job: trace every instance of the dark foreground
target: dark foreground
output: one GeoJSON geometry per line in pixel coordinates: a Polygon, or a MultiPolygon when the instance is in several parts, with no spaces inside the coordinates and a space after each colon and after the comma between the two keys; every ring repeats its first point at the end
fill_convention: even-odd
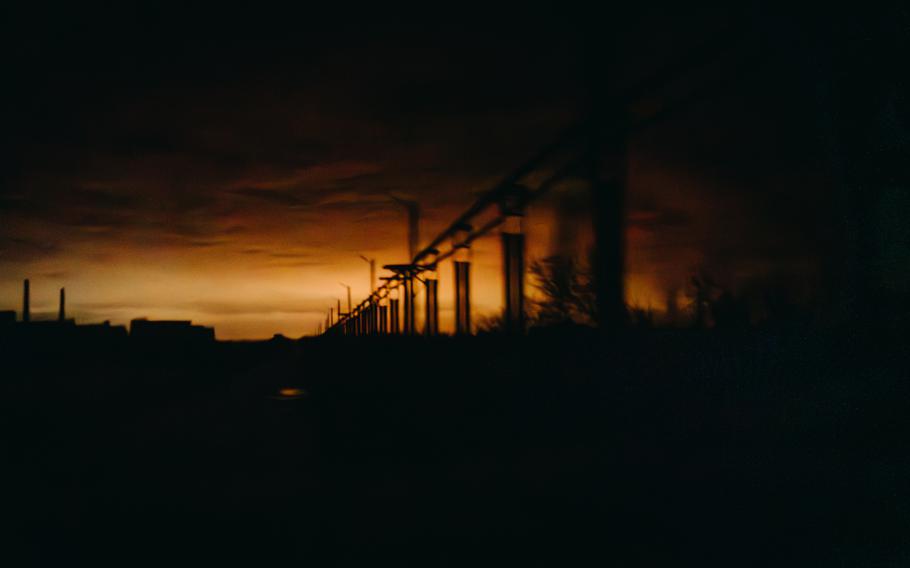
{"type": "Polygon", "coordinates": [[[2,387],[3,511],[10,524],[0,563],[6,566],[186,565],[439,566],[499,565],[576,566],[910,566],[906,431],[902,429],[908,397],[907,352],[897,339],[873,340],[864,334],[833,336],[793,330],[725,335],[684,332],[641,332],[610,340],[571,330],[509,341],[498,338],[283,343],[219,344],[199,350],[146,349],[130,344],[49,346],[4,342],[2,387]],[[283,386],[305,390],[299,399],[278,396],[283,386]]]}

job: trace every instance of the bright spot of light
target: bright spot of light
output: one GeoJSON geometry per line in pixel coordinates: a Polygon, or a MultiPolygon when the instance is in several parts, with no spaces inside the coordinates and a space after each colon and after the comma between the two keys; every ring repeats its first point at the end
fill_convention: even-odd
{"type": "Polygon", "coordinates": [[[292,387],[280,388],[279,392],[280,396],[287,398],[295,398],[307,395],[305,391],[301,389],[292,387]]]}

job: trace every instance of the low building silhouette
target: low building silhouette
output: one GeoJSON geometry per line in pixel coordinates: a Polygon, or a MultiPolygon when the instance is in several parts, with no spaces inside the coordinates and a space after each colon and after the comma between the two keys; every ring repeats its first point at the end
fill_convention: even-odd
{"type": "Polygon", "coordinates": [[[129,331],[122,325],[111,325],[110,320],[99,323],[77,325],[74,318],[67,318],[65,288],[59,288],[59,303],[57,312],[52,319],[49,314],[31,314],[30,281],[26,278],[23,282],[23,305],[21,321],[17,321],[17,312],[13,310],[0,310],[0,330],[5,340],[11,340],[22,346],[37,346],[74,348],[88,348],[96,346],[107,349],[117,344],[131,340],[137,344],[176,348],[212,344],[215,339],[214,328],[197,325],[188,320],[151,320],[140,318],[131,320],[129,331]]]}
{"type": "Polygon", "coordinates": [[[14,336],[18,339],[34,345],[57,346],[69,345],[72,341],[76,327],[74,320],[59,321],[51,319],[34,319],[33,314],[28,321],[20,322],[15,325],[13,329],[14,336]]]}
{"type": "Polygon", "coordinates": [[[109,320],[102,323],[79,325],[75,328],[79,339],[83,341],[98,341],[111,340],[118,341],[125,340],[128,336],[126,327],[121,325],[111,325],[109,320]]]}
{"type": "Polygon", "coordinates": [[[147,344],[162,344],[171,345],[175,344],[196,345],[214,342],[214,328],[197,325],[193,325],[190,320],[150,320],[141,318],[132,320],[130,324],[130,338],[135,341],[147,344]]]}

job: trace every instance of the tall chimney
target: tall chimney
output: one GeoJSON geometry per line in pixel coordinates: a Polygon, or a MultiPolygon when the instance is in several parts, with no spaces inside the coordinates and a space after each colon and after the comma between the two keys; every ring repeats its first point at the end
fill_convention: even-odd
{"type": "Polygon", "coordinates": [[[58,322],[65,322],[65,288],[61,288],[59,295],[59,307],[58,322]]]}
{"type": "Polygon", "coordinates": [[[22,321],[26,323],[30,322],[30,284],[29,279],[24,279],[23,302],[23,310],[22,321]]]}

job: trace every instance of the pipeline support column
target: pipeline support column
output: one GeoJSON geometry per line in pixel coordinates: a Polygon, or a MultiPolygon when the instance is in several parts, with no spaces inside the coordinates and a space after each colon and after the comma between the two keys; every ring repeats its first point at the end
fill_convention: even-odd
{"type": "Polygon", "coordinates": [[[379,301],[379,319],[378,330],[380,335],[386,335],[389,331],[388,321],[389,311],[388,305],[389,301],[387,297],[383,296],[379,301]]]}
{"type": "Polygon", "coordinates": [[[468,225],[464,225],[457,230],[453,239],[454,256],[455,302],[455,334],[462,335],[471,334],[470,301],[470,251],[467,239],[472,227],[468,225]]]}
{"type": "Polygon", "coordinates": [[[425,310],[426,314],[425,331],[426,335],[431,336],[438,335],[438,281],[435,271],[433,271],[432,277],[428,274],[425,281],[426,291],[426,306],[425,310]]]}
{"type": "Polygon", "coordinates": [[[402,292],[404,296],[404,327],[403,331],[404,335],[413,335],[415,332],[415,322],[413,280],[413,274],[409,271],[403,278],[403,288],[402,292]]]}
{"type": "Polygon", "coordinates": [[[433,336],[438,335],[439,329],[438,318],[439,314],[438,305],[438,276],[436,262],[436,258],[438,255],[438,250],[432,250],[429,254],[427,263],[423,272],[426,296],[425,305],[425,322],[424,331],[426,336],[433,336]]]}
{"type": "Polygon", "coordinates": [[[399,292],[397,285],[396,287],[390,289],[389,296],[389,329],[390,333],[396,335],[400,333],[399,299],[398,300],[399,292]]]}
{"type": "Polygon", "coordinates": [[[524,193],[520,188],[516,188],[500,205],[504,220],[501,231],[503,250],[504,307],[503,320],[504,329],[508,333],[519,334],[524,332],[525,326],[524,297],[525,241],[522,224],[524,213],[523,197],[524,193]]]}

